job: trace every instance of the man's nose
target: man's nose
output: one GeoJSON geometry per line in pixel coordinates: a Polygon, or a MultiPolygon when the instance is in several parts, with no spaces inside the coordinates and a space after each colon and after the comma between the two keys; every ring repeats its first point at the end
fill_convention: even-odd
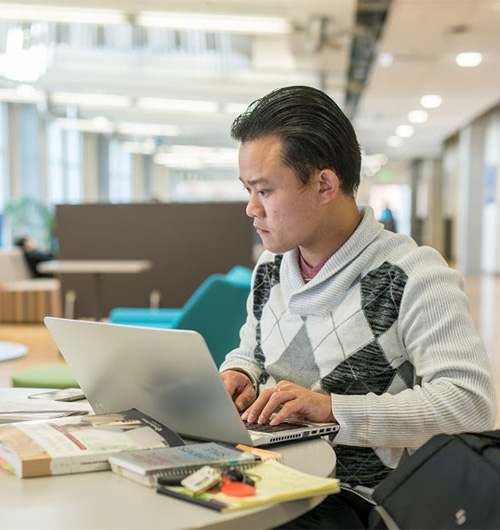
{"type": "Polygon", "coordinates": [[[259,208],[258,203],[254,195],[251,194],[248,201],[246,208],[246,215],[252,218],[257,217],[258,215],[259,208]]]}

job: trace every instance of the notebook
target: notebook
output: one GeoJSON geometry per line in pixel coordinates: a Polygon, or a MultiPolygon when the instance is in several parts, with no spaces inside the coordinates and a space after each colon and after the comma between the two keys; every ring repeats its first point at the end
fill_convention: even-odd
{"type": "Polygon", "coordinates": [[[103,413],[136,408],[151,416],[183,436],[197,440],[205,440],[257,446],[324,435],[335,432],[340,428],[337,423],[321,424],[294,422],[285,429],[279,425],[276,433],[273,429],[251,430],[258,425],[251,424],[246,428],[220,376],[217,368],[202,336],[195,331],[151,328],[45,317],[44,321],[51,334],[95,412],[103,413]]]}

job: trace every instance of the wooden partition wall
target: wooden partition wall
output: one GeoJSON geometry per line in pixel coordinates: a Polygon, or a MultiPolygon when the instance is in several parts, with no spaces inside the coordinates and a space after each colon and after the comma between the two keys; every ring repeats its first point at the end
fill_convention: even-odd
{"type": "MultiPolygon", "coordinates": [[[[61,205],[56,208],[56,226],[59,243],[58,259],[147,259],[152,261],[154,267],[146,273],[105,275],[101,279],[101,302],[103,312],[106,316],[113,307],[148,307],[150,291],[156,290],[161,292],[161,307],[181,307],[193,292],[210,274],[227,272],[234,265],[252,266],[253,229],[251,220],[245,216],[245,203],[216,203],[102,204],[61,205]]],[[[62,275],[62,296],[69,290],[76,290],[75,318],[92,316],[95,302],[92,278],[88,275],[62,275]]]]}

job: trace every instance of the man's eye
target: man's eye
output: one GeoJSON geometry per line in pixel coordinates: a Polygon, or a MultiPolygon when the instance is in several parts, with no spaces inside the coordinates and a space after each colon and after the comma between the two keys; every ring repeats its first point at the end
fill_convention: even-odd
{"type": "Polygon", "coordinates": [[[258,194],[259,192],[259,196],[260,195],[263,197],[267,196],[268,192],[267,190],[259,190],[258,194]]]}

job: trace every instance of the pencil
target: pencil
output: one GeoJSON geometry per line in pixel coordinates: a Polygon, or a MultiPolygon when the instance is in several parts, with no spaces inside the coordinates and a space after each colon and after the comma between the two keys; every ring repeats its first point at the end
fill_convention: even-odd
{"type": "Polygon", "coordinates": [[[157,487],[157,493],[163,494],[178,499],[205,507],[219,512],[228,506],[215,500],[210,501],[197,497],[183,494],[168,488],[164,487],[157,487]]]}

